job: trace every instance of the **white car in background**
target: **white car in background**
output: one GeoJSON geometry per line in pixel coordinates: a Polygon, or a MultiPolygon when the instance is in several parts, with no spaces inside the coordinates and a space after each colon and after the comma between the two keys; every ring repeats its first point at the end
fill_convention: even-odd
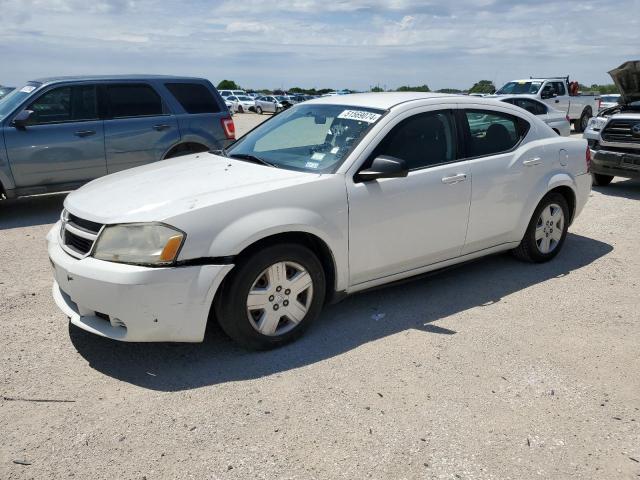
{"type": "Polygon", "coordinates": [[[604,94],[600,96],[599,105],[599,111],[617,106],[621,96],[620,94],[604,94]]]}
{"type": "Polygon", "coordinates": [[[236,112],[243,113],[250,111],[254,111],[256,103],[251,97],[243,95],[238,96],[232,95],[224,99],[232,103],[236,112]]]}
{"type": "Polygon", "coordinates": [[[208,321],[218,321],[226,333],[246,348],[275,348],[299,336],[319,315],[324,305],[343,296],[498,252],[513,250],[516,256],[532,263],[552,260],[564,246],[568,227],[583,209],[590,193],[589,151],[584,140],[559,137],[537,117],[516,106],[484,98],[405,92],[325,97],[295,105],[255,128],[223,152],[195,154],[155,163],[95,180],[65,198],[63,215],[47,235],[48,253],[54,268],[54,301],[74,325],[98,335],[122,341],[202,341],[208,321]]]}
{"type": "Polygon", "coordinates": [[[258,97],[255,101],[255,109],[258,114],[262,114],[263,112],[272,113],[277,113],[285,108],[279,99],[272,95],[264,95],[266,96],[258,97]]]}
{"type": "Polygon", "coordinates": [[[568,137],[571,133],[571,123],[569,118],[566,113],[562,112],[551,107],[540,101],[534,95],[518,95],[514,96],[497,96],[496,98],[500,100],[517,106],[526,110],[535,115],[552,128],[558,135],[568,137]]]}

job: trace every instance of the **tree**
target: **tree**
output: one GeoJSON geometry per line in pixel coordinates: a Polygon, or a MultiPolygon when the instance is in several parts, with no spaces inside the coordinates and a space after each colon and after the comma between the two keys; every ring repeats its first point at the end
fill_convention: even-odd
{"type": "Polygon", "coordinates": [[[234,81],[224,79],[226,80],[222,80],[217,86],[217,90],[239,90],[240,86],[235,83],[234,81]]]}
{"type": "Polygon", "coordinates": [[[453,94],[457,94],[462,93],[462,91],[458,89],[452,88],[445,88],[437,90],[437,93],[453,94]]]}
{"type": "Polygon", "coordinates": [[[429,92],[431,91],[427,84],[423,84],[425,85],[412,87],[413,86],[404,86],[398,87],[396,91],[401,92],[429,92]]]}
{"type": "Polygon", "coordinates": [[[496,88],[491,80],[480,80],[479,82],[475,83],[468,93],[494,94],[496,90],[496,88]]]}
{"type": "Polygon", "coordinates": [[[384,89],[378,86],[376,86],[371,88],[371,92],[384,92],[384,89]]]}

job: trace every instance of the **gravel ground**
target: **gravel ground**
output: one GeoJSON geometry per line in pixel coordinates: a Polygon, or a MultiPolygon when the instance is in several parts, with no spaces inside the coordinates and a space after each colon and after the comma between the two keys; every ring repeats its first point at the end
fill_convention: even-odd
{"type": "MultiPolygon", "coordinates": [[[[204,344],[122,344],[100,338],[71,327],[50,298],[51,274],[44,243],[45,234],[60,213],[64,195],[49,195],[0,204],[0,479],[90,478],[95,479],[334,479],[384,478],[403,479],[640,479],[640,299],[640,261],[638,256],[640,181],[618,180],[607,188],[595,189],[583,214],[571,228],[564,250],[553,262],[542,265],[521,264],[507,255],[495,256],[425,279],[354,296],[328,309],[300,341],[276,351],[252,354],[241,350],[212,327],[204,344]]],[[[235,115],[239,133],[263,116],[235,115]]]]}

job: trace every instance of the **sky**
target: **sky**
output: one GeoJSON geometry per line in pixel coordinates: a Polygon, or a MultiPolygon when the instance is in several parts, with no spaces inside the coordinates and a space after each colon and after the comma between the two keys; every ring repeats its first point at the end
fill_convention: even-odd
{"type": "Polygon", "coordinates": [[[0,84],[16,86],[37,77],[85,74],[167,74],[206,77],[216,85],[221,79],[232,79],[245,88],[325,88],[367,90],[376,84],[388,89],[400,86],[428,84],[431,88],[469,88],[479,79],[491,80],[498,86],[512,79],[534,76],[568,75],[584,84],[612,83],[606,72],[627,60],[640,59],[640,0],[595,1],[505,0],[451,0],[447,2],[403,0],[281,0],[277,1],[133,0],[0,0],[0,84]]]}

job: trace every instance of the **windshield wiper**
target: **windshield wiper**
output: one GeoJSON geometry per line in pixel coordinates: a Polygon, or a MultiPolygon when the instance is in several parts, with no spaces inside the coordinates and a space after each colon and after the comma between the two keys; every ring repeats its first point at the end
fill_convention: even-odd
{"type": "Polygon", "coordinates": [[[225,148],[220,148],[222,149],[212,150],[208,151],[208,153],[215,155],[227,157],[229,156],[225,148]]]}
{"type": "Polygon", "coordinates": [[[279,168],[276,164],[272,163],[257,156],[249,154],[233,153],[227,156],[230,158],[234,158],[247,161],[254,163],[272,167],[279,168]]]}

